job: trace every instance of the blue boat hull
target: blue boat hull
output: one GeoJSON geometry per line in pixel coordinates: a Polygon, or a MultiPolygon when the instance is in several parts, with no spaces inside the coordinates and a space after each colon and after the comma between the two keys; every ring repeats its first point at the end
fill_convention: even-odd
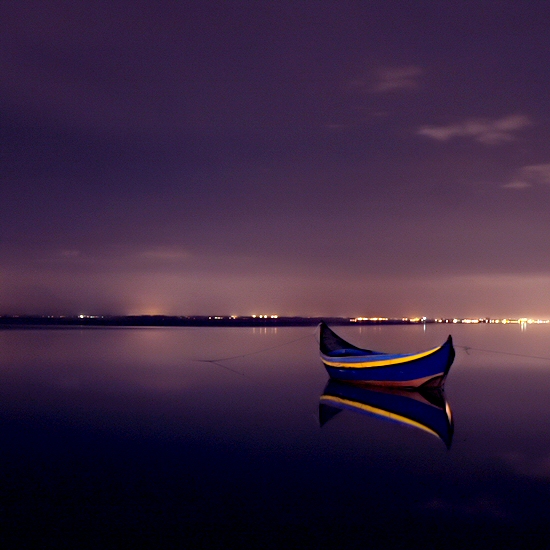
{"type": "Polygon", "coordinates": [[[321,324],[321,358],[329,375],[332,379],[350,382],[370,384],[397,386],[409,388],[422,387],[439,387],[443,385],[454,360],[455,354],[451,335],[443,345],[423,352],[411,354],[389,354],[358,348],[339,338],[328,326],[321,324]]]}

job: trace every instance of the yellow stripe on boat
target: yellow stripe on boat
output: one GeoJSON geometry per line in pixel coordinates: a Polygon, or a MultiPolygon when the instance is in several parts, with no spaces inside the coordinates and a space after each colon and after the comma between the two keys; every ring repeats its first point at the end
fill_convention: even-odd
{"type": "Polygon", "coordinates": [[[420,423],[403,416],[380,409],[364,404],[353,401],[332,396],[328,396],[324,395],[320,400],[322,404],[338,404],[350,407],[354,409],[360,409],[373,414],[380,416],[405,424],[418,428],[426,432],[439,437],[438,433],[424,425],[420,423]]]}
{"type": "MultiPolygon", "coordinates": [[[[325,364],[332,367],[347,368],[362,368],[381,367],[407,363],[427,356],[439,350],[443,346],[439,346],[430,350],[411,355],[407,355],[372,361],[356,362],[352,362],[348,361],[344,362],[340,361],[336,361],[329,357],[323,354],[322,359],[325,364]]],[[[358,356],[349,356],[353,358],[358,356]]]]}

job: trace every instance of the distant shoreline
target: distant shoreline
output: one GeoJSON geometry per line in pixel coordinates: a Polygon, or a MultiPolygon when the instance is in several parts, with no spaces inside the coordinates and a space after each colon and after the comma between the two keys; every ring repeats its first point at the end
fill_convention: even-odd
{"type": "Polygon", "coordinates": [[[0,316],[0,329],[19,328],[62,328],[127,327],[283,327],[316,326],[322,321],[332,325],[420,325],[436,323],[467,324],[487,324],[491,323],[512,324],[547,324],[548,320],[522,319],[470,319],[390,318],[379,318],[319,317],[239,316],[172,316],[154,315],[120,316],[6,316],[0,316]]]}
{"type": "MultiPolygon", "coordinates": [[[[358,324],[349,318],[333,317],[285,317],[269,318],[245,316],[241,317],[201,316],[156,316],[141,315],[139,316],[65,316],[61,317],[51,316],[0,316],[0,328],[17,328],[50,327],[54,328],[73,327],[85,328],[90,327],[187,327],[251,327],[316,326],[322,321],[335,325],[351,325],[358,324]]],[[[411,324],[411,322],[400,319],[392,320],[364,322],[360,324],[411,324]]]]}

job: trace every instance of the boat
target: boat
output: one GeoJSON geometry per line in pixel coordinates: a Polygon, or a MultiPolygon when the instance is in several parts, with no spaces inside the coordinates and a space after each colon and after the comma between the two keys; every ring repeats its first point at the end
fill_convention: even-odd
{"type": "Polygon", "coordinates": [[[359,348],[342,339],[323,322],[320,325],[320,351],[321,359],[330,377],[337,380],[367,384],[397,386],[405,388],[432,387],[442,387],[445,381],[455,357],[455,353],[451,336],[440,346],[423,352],[404,354],[394,354],[359,348]]]}
{"type": "Polygon", "coordinates": [[[339,413],[346,410],[395,422],[399,424],[413,427],[438,437],[450,450],[454,431],[453,419],[450,407],[446,399],[442,388],[422,388],[418,390],[404,389],[386,386],[364,386],[330,379],[320,398],[319,409],[319,420],[321,427],[339,413]]]}

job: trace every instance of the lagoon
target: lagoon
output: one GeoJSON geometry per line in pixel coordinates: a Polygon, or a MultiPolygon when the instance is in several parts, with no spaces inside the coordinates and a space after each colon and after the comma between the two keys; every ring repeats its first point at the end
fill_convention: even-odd
{"type": "Polygon", "coordinates": [[[319,402],[328,378],[319,358],[315,330],[310,327],[247,328],[199,328],[195,327],[22,329],[0,331],[0,537],[4,547],[103,548],[153,547],[158,548],[279,548],[287,546],[306,548],[488,548],[548,547],[550,543],[550,327],[546,325],[432,325],[337,327],[339,335],[359,346],[397,352],[420,351],[440,344],[451,332],[458,352],[444,390],[454,418],[454,434],[450,449],[437,437],[412,427],[345,409],[320,428],[319,402]]]}

